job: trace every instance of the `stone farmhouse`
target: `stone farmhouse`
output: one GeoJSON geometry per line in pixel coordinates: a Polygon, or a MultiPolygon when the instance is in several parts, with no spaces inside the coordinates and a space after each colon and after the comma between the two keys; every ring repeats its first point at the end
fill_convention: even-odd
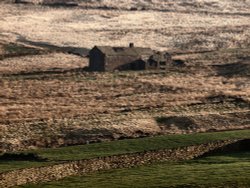
{"type": "Polygon", "coordinates": [[[135,47],[133,43],[129,43],[131,44],[127,47],[122,47],[100,46],[95,46],[89,53],[89,71],[114,71],[119,70],[117,71],[128,70],[139,70],[164,69],[172,63],[171,57],[168,53],[164,52],[157,52],[149,48],[135,47]]]}

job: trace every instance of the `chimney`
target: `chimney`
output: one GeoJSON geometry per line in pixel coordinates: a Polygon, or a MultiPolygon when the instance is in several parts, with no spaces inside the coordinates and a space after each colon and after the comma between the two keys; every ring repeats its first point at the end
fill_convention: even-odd
{"type": "Polygon", "coordinates": [[[134,46],[134,43],[130,43],[129,46],[131,48],[135,47],[134,46]]]}

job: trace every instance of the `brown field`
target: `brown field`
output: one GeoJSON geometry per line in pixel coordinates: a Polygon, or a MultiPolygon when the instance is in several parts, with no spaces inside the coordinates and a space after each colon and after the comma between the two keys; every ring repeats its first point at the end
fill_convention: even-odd
{"type": "Polygon", "coordinates": [[[179,0],[174,3],[158,0],[151,4],[145,1],[121,1],[117,3],[113,1],[105,1],[98,3],[87,3],[80,2],[80,7],[70,8],[58,8],[34,5],[26,5],[0,4],[0,75],[0,151],[20,150],[39,147],[54,147],[100,141],[171,133],[173,134],[250,128],[250,26],[249,17],[250,1],[193,1],[189,4],[179,0]],[[186,63],[185,67],[174,66],[165,72],[158,72],[146,71],[137,72],[95,73],[87,72],[83,69],[89,63],[87,58],[65,53],[69,50],[89,49],[95,45],[126,45],[132,41],[137,45],[160,50],[169,50],[173,55],[173,59],[183,59],[186,63]],[[131,11],[134,7],[144,10],[131,11]]]}
{"type": "Polygon", "coordinates": [[[119,1],[104,0],[97,3],[94,1],[91,3],[81,2],[79,7],[73,8],[55,8],[46,6],[22,5],[1,4],[0,13],[2,15],[0,19],[0,36],[21,42],[25,42],[24,39],[35,42],[45,42],[60,46],[68,46],[92,48],[95,45],[128,45],[129,42],[133,42],[138,46],[151,47],[155,49],[170,50],[200,50],[243,47],[248,47],[250,43],[250,34],[249,17],[250,1],[244,1],[222,0],[204,1],[194,0],[190,3],[180,0],[173,2],[168,0],[163,2],[159,0],[153,2],[141,1],[119,1]],[[145,7],[149,10],[141,11],[130,11],[131,7],[145,7]]]}

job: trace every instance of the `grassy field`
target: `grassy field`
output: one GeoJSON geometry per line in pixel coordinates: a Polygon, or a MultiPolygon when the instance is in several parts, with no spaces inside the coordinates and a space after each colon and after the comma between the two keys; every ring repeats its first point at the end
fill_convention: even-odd
{"type": "Polygon", "coordinates": [[[219,187],[223,188],[228,187],[250,187],[250,152],[243,152],[241,153],[236,153],[220,154],[199,159],[183,162],[179,162],[163,163],[140,167],[129,169],[121,169],[79,177],[70,177],[60,181],[51,182],[39,185],[29,185],[21,186],[19,187],[32,188],[39,188],[41,187],[46,188],[65,187],[69,188],[77,187],[81,188],[85,187],[102,188],[133,187],[137,188],[152,187],[207,187],[219,187]]]}
{"type": "Polygon", "coordinates": [[[115,141],[111,142],[99,143],[94,144],[77,146],[65,147],[53,149],[42,149],[34,151],[29,151],[35,153],[42,158],[47,159],[47,162],[21,161],[0,161],[0,172],[12,170],[22,168],[41,166],[53,164],[68,161],[84,159],[87,159],[104,156],[108,156],[121,154],[132,153],[154,150],[169,149],[188,146],[195,145],[221,140],[239,139],[250,138],[250,130],[244,130],[240,131],[232,131],[212,133],[205,133],[186,135],[174,135],[160,136],[148,138],[115,141]]]}
{"type": "MultiPolygon", "coordinates": [[[[11,0],[1,0],[0,5],[0,127],[0,157],[5,153],[22,151],[35,153],[46,161],[26,160],[15,161],[7,160],[0,160],[0,173],[17,169],[45,166],[69,161],[121,154],[181,147],[221,140],[250,138],[250,55],[250,24],[249,20],[250,0],[193,0],[189,2],[185,0],[87,0],[77,0],[79,7],[58,7],[27,4],[16,4],[11,0]],[[185,66],[181,67],[172,65],[165,71],[133,71],[109,73],[96,73],[85,71],[88,64],[87,51],[96,45],[127,46],[131,41],[137,46],[167,51],[172,55],[173,59],[185,62],[185,66]]],[[[76,177],[40,186],[95,187],[146,187],[167,187],[165,186],[186,187],[194,185],[212,187],[218,185],[222,186],[234,184],[236,187],[249,185],[249,159],[249,153],[210,157],[188,162],[155,164],[155,165],[127,170],[121,170],[82,177],[76,177]],[[113,184],[109,184],[113,176],[113,184]]],[[[26,0],[30,2],[39,2],[36,0],[26,0]]]]}
{"type": "Polygon", "coordinates": [[[0,152],[23,150],[32,148],[55,147],[103,141],[162,134],[182,134],[215,130],[228,130],[249,128],[250,89],[249,84],[250,69],[249,60],[250,31],[249,26],[249,1],[217,0],[170,1],[154,0],[155,1],[142,0],[118,1],[102,0],[100,1],[77,1],[79,6],[70,8],[7,3],[0,2],[0,26],[0,88],[0,152]],[[151,72],[95,73],[90,73],[83,70],[88,64],[88,59],[71,54],[78,54],[87,55],[87,49],[91,49],[95,45],[126,46],[133,41],[136,46],[149,47],[155,50],[166,50],[172,54],[174,59],[184,60],[186,67],[172,67],[165,72],[151,72]],[[156,121],[158,117],[173,118],[163,124],[156,121]],[[207,100],[211,96],[217,98],[214,102],[207,100]],[[181,120],[185,120],[185,126],[180,126],[181,120]]]}

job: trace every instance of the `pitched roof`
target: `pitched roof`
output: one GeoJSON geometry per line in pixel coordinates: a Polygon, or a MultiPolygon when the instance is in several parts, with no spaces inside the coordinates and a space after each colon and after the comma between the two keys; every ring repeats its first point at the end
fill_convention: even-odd
{"type": "Polygon", "coordinates": [[[153,50],[149,48],[135,47],[120,47],[102,46],[95,46],[96,48],[100,50],[103,54],[111,56],[134,56],[147,55],[151,55],[153,54],[153,50]]]}

